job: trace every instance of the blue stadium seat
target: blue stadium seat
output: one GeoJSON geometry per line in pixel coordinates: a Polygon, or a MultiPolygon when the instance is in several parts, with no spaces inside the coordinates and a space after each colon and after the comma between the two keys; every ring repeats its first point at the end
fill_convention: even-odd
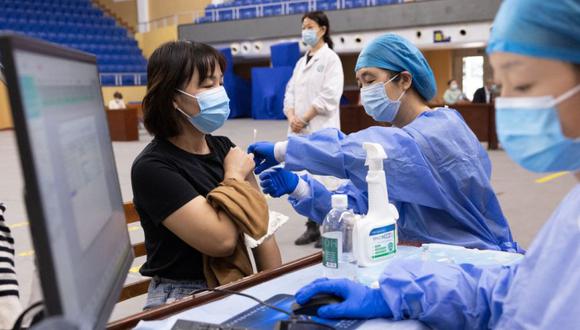
{"type": "Polygon", "coordinates": [[[280,4],[273,4],[269,5],[264,5],[263,10],[264,17],[265,16],[275,16],[282,15],[283,11],[282,5],[280,4]]]}
{"type": "Polygon", "coordinates": [[[289,4],[288,9],[288,14],[300,14],[308,12],[308,1],[303,1],[305,2],[291,3],[289,4]]]}
{"type": "Polygon", "coordinates": [[[228,21],[233,20],[234,16],[233,15],[233,10],[231,9],[222,9],[218,11],[218,21],[228,21]]]}
{"type": "Polygon", "coordinates": [[[122,75],[122,84],[125,85],[135,85],[135,81],[134,76],[133,74],[126,74],[122,75]]]}
{"type": "Polygon", "coordinates": [[[344,5],[346,9],[355,8],[365,7],[367,5],[367,1],[365,0],[345,0],[344,5]]]}
{"type": "Polygon", "coordinates": [[[251,19],[256,18],[257,14],[257,9],[256,7],[253,7],[249,8],[239,9],[240,18],[243,19],[251,19]]]}

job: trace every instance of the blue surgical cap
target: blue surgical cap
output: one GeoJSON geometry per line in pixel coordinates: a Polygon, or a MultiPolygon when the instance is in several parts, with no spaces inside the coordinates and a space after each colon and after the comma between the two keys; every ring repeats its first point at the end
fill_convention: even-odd
{"type": "Polygon", "coordinates": [[[580,63],[580,1],[576,0],[504,0],[493,24],[491,35],[487,49],[487,53],[500,52],[516,53],[520,55],[558,60],[567,62],[580,63]]]}
{"type": "Polygon", "coordinates": [[[417,47],[404,38],[394,34],[385,34],[375,39],[363,49],[359,56],[356,64],[355,71],[367,67],[376,67],[397,72],[408,71],[412,76],[412,85],[419,94],[428,101],[436,95],[436,82],[432,70],[423,55],[417,47]]]}

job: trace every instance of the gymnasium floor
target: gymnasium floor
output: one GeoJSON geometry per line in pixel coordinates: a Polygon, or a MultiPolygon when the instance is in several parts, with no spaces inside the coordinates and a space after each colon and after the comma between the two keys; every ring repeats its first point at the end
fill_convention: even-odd
{"type": "MultiPolygon", "coordinates": [[[[549,176],[533,174],[522,169],[512,162],[503,151],[493,151],[489,153],[493,164],[492,183],[498,195],[504,212],[510,223],[515,238],[524,248],[528,248],[534,236],[562,198],[573,187],[576,182],[571,174],[558,174],[549,176]]],[[[30,303],[32,281],[34,266],[34,254],[23,199],[23,183],[13,131],[1,131],[0,136],[0,198],[7,206],[6,219],[12,230],[16,243],[16,267],[21,289],[21,302],[26,306],[30,303]]],[[[285,121],[256,121],[248,119],[230,120],[215,134],[228,136],[239,146],[245,148],[253,141],[254,128],[258,129],[257,140],[276,141],[285,139],[286,131],[285,121]]],[[[269,199],[270,208],[288,215],[291,219],[277,234],[277,240],[281,250],[284,263],[315,252],[314,246],[298,247],[293,244],[294,239],[304,230],[304,218],[296,214],[285,199],[269,199]]],[[[117,142],[113,143],[122,193],[124,201],[130,201],[132,197],[130,178],[130,168],[133,160],[151,139],[146,132],[141,132],[140,142],[117,142]]],[[[144,304],[144,297],[139,297],[117,305],[112,320],[138,312],[144,304]]],[[[128,278],[127,282],[139,279],[138,267],[143,263],[143,259],[136,259],[128,278]]],[[[138,225],[129,227],[131,239],[136,242],[143,239],[142,231],[138,225]]]]}

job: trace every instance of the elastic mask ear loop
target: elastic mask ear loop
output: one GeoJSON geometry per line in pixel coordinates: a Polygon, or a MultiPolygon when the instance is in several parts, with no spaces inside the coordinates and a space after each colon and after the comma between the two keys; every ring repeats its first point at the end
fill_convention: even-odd
{"type": "MultiPolygon", "coordinates": [[[[400,76],[400,73],[396,75],[389,80],[383,85],[385,85],[389,83],[395,79],[399,76],[400,76]]],[[[406,92],[406,90],[404,90],[401,95],[397,98],[396,102],[400,101],[405,94],[406,92]]]]}
{"type": "Polygon", "coordinates": [[[175,89],[179,92],[185,95],[195,99],[199,99],[194,95],[190,94],[180,89],[175,89]]]}
{"type": "Polygon", "coordinates": [[[580,85],[577,85],[563,94],[556,98],[553,105],[555,106],[559,104],[564,101],[573,96],[580,91],[580,85]]]}

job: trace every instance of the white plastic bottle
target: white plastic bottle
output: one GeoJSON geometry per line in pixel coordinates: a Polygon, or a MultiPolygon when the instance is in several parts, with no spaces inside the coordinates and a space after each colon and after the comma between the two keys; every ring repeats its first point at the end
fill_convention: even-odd
{"type": "Polygon", "coordinates": [[[348,209],[348,199],[346,195],[338,194],[332,196],[332,208],[321,225],[323,258],[324,276],[331,278],[354,278],[354,268],[353,263],[354,257],[352,251],[352,233],[355,216],[353,212],[348,209]]]}
{"type": "Polygon", "coordinates": [[[355,222],[353,235],[354,239],[353,243],[356,262],[359,267],[370,267],[382,263],[396,254],[397,248],[397,235],[396,222],[399,216],[398,212],[395,206],[389,203],[385,173],[383,169],[383,160],[388,158],[383,147],[375,143],[364,143],[363,146],[367,153],[366,164],[369,168],[366,180],[368,184],[368,197],[369,209],[367,215],[362,217],[355,222]]]}

